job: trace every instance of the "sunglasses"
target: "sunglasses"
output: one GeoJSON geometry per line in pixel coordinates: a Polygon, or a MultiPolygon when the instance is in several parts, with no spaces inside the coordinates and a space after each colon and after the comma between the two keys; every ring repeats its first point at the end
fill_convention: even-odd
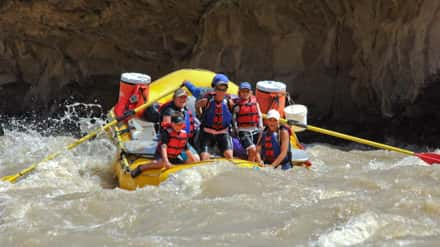
{"type": "Polygon", "coordinates": [[[228,88],[224,87],[225,88],[221,87],[223,88],[217,87],[216,86],[215,91],[217,91],[226,92],[228,88]]]}

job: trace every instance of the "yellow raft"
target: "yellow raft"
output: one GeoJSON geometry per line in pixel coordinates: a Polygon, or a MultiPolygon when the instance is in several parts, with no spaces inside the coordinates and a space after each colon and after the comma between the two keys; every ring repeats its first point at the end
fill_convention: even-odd
{"type": "MultiPolygon", "coordinates": [[[[198,166],[213,165],[218,162],[227,161],[238,167],[244,168],[259,169],[259,165],[255,163],[240,159],[227,160],[223,158],[215,159],[189,164],[177,165],[169,169],[160,169],[144,171],[143,173],[135,178],[132,178],[129,171],[133,170],[138,166],[152,161],[152,157],[146,157],[141,155],[122,152],[124,149],[124,144],[132,140],[127,123],[121,123],[110,130],[112,138],[119,148],[118,156],[114,166],[115,175],[116,175],[119,187],[124,189],[131,190],[149,185],[157,185],[166,180],[169,176],[182,170],[198,166]]],[[[213,78],[215,73],[206,70],[192,69],[182,69],[166,75],[150,84],[150,95],[149,99],[155,99],[162,93],[170,89],[179,87],[184,80],[188,80],[198,87],[210,87],[213,78]]],[[[233,94],[237,94],[238,88],[233,82],[229,84],[228,93],[233,94]]],[[[293,131],[291,142],[293,148],[299,148],[297,139],[293,131]]],[[[160,103],[166,102],[172,99],[172,94],[159,100],[160,103]]],[[[114,117],[113,111],[110,115],[114,117]]]]}

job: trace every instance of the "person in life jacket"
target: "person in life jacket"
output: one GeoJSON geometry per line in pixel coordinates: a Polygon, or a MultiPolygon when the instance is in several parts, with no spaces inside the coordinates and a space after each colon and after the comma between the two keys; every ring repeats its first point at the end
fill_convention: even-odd
{"type": "MultiPolygon", "coordinates": [[[[144,104],[148,101],[149,91],[149,85],[151,82],[151,77],[145,74],[135,73],[123,73],[121,76],[119,95],[118,101],[114,108],[114,112],[117,118],[122,118],[125,116],[131,116],[136,108],[144,104]]],[[[136,113],[136,117],[140,118],[144,118],[144,111],[140,111],[136,113]]],[[[123,119],[127,121],[129,118],[123,119]]]]}
{"type": "Polygon", "coordinates": [[[228,86],[229,79],[224,74],[216,74],[213,79],[212,84],[215,88],[213,92],[207,94],[196,103],[196,109],[201,117],[200,144],[200,151],[201,159],[205,160],[210,158],[209,148],[212,147],[217,146],[225,158],[231,159],[233,158],[232,139],[229,133],[229,129],[232,121],[232,109],[233,103],[230,97],[226,93],[228,86]]]}
{"type": "Polygon", "coordinates": [[[194,159],[193,155],[191,151],[188,146],[188,135],[185,130],[185,119],[181,114],[177,113],[171,117],[171,122],[169,126],[162,133],[160,137],[160,141],[155,154],[155,160],[147,164],[140,165],[135,169],[131,171],[131,176],[135,177],[141,174],[144,170],[154,169],[169,168],[173,167],[173,164],[177,164],[190,163],[189,159],[194,159]],[[186,162],[181,159],[180,156],[183,150],[189,158],[186,162]]]}
{"type": "MultiPolygon", "coordinates": [[[[179,88],[174,92],[172,101],[165,103],[159,108],[160,116],[161,133],[168,128],[171,121],[171,117],[177,113],[179,113],[184,117],[185,123],[185,130],[188,136],[189,140],[188,145],[193,154],[192,156],[194,159],[188,161],[193,162],[197,162],[201,160],[194,147],[195,143],[194,139],[197,131],[198,131],[198,121],[190,110],[186,106],[188,96],[185,90],[179,88]]],[[[184,154],[182,154],[185,161],[188,157],[184,154]]]]}
{"type": "Polygon", "coordinates": [[[276,169],[279,165],[284,170],[292,168],[291,160],[290,141],[290,132],[288,127],[279,124],[280,115],[278,111],[274,109],[270,109],[267,115],[267,119],[266,123],[267,127],[263,132],[258,141],[257,146],[257,162],[262,164],[266,164],[276,169]]]}
{"type": "Polygon", "coordinates": [[[233,115],[233,130],[234,134],[238,137],[242,146],[247,152],[249,161],[255,162],[256,158],[256,144],[258,140],[260,134],[263,127],[262,114],[258,103],[255,96],[252,93],[252,88],[250,82],[242,82],[239,86],[238,98],[234,100],[233,115]]]}

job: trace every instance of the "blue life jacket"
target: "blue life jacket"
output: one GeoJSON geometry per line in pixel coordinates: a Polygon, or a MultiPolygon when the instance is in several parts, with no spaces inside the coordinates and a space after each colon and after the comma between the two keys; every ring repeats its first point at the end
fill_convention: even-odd
{"type": "Polygon", "coordinates": [[[225,98],[219,103],[214,100],[215,96],[215,92],[207,94],[208,103],[205,108],[204,113],[202,118],[203,122],[203,126],[206,127],[217,130],[221,130],[229,127],[232,122],[232,114],[229,108],[228,99],[229,101],[229,96],[225,96],[225,98]]]}
{"type": "MultiPolygon", "coordinates": [[[[290,133],[289,129],[282,124],[277,131],[270,133],[268,129],[265,130],[262,135],[261,144],[262,149],[260,155],[261,153],[262,158],[265,163],[271,163],[280,155],[281,151],[280,134],[280,129],[286,129],[290,133]]],[[[291,168],[291,151],[290,142],[289,140],[288,152],[286,156],[280,164],[283,170],[291,168]]]]}

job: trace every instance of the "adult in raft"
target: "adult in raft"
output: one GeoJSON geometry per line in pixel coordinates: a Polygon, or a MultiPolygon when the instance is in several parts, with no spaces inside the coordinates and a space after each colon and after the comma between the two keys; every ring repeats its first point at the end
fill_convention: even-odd
{"type": "Polygon", "coordinates": [[[131,176],[135,177],[141,174],[144,170],[154,169],[169,168],[173,167],[173,164],[177,164],[190,163],[189,159],[190,160],[194,160],[193,154],[189,148],[188,143],[188,136],[185,130],[185,118],[179,113],[177,113],[171,117],[171,122],[166,129],[166,130],[161,133],[160,137],[160,141],[155,154],[155,160],[152,162],[144,165],[140,165],[135,169],[131,171],[131,176]],[[189,158],[187,161],[184,161],[179,157],[183,150],[189,158]]]}
{"type": "Polygon", "coordinates": [[[182,157],[185,161],[189,158],[189,162],[197,162],[201,160],[194,147],[194,138],[198,127],[196,123],[199,120],[196,120],[193,114],[186,106],[188,96],[185,90],[179,88],[174,92],[172,100],[168,102],[163,104],[159,109],[160,115],[161,129],[161,133],[166,130],[169,126],[171,122],[171,118],[173,114],[180,113],[184,117],[185,123],[185,130],[188,136],[188,148],[192,151],[193,155],[191,157],[187,157],[183,151],[182,157]]]}
{"type": "Polygon", "coordinates": [[[196,108],[201,117],[200,142],[200,154],[202,161],[210,158],[209,148],[212,147],[217,146],[225,158],[232,159],[233,157],[233,152],[232,139],[229,133],[230,126],[232,121],[232,110],[233,102],[228,94],[226,94],[228,87],[229,80],[227,76],[222,74],[216,74],[212,80],[212,84],[214,87],[214,91],[209,93],[205,94],[203,98],[197,101],[196,108]]]}
{"type": "Polygon", "coordinates": [[[276,109],[272,109],[268,111],[266,119],[266,128],[263,132],[258,141],[256,149],[257,153],[257,162],[264,165],[271,166],[274,168],[281,166],[281,170],[287,170],[292,168],[291,157],[292,156],[290,148],[290,132],[289,128],[284,125],[280,125],[279,121],[280,117],[280,113],[276,109]]]}
{"type": "Polygon", "coordinates": [[[240,142],[242,147],[246,150],[248,157],[249,161],[255,162],[256,158],[256,146],[260,133],[263,128],[262,114],[258,103],[255,96],[252,93],[252,85],[248,82],[242,82],[239,86],[238,97],[234,101],[235,104],[233,108],[233,130],[236,136],[238,136],[240,142]]]}

